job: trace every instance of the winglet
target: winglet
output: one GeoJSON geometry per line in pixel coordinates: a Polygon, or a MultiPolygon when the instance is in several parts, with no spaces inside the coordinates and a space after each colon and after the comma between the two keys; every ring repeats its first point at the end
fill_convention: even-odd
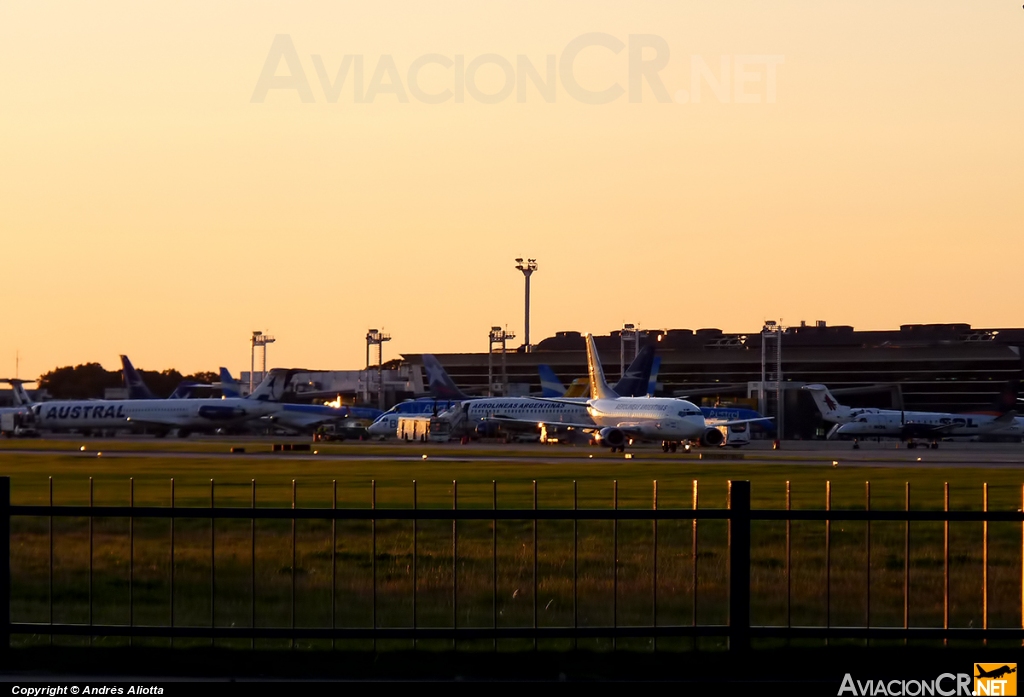
{"type": "Polygon", "coordinates": [[[594,338],[591,333],[586,333],[587,349],[588,373],[591,399],[613,399],[617,397],[616,393],[610,388],[606,381],[597,350],[594,338]]]}

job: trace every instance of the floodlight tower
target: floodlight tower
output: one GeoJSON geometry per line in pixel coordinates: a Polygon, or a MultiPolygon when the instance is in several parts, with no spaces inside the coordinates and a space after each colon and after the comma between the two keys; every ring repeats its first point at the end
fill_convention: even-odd
{"type": "Polygon", "coordinates": [[[629,361],[635,360],[639,352],[639,347],[640,333],[635,324],[629,323],[624,323],[620,335],[620,377],[625,375],[627,352],[627,344],[632,344],[632,356],[629,361]]]}
{"type": "Polygon", "coordinates": [[[249,395],[254,391],[255,353],[257,347],[260,347],[262,355],[262,365],[261,380],[266,376],[267,368],[267,345],[275,342],[275,338],[260,331],[253,331],[251,339],[251,364],[249,380],[249,395]]]}
{"type": "Polygon", "coordinates": [[[524,346],[527,353],[531,352],[530,333],[530,280],[533,272],[537,270],[537,266],[536,259],[527,259],[525,262],[521,257],[516,259],[517,264],[515,268],[523,273],[525,278],[525,327],[524,346]]]}
{"type": "Polygon", "coordinates": [[[507,343],[515,338],[515,334],[503,329],[499,326],[494,326],[490,328],[489,336],[488,359],[488,396],[494,396],[493,362],[493,354],[495,345],[500,345],[501,349],[502,363],[502,395],[507,394],[508,388],[507,365],[506,357],[507,343]]]}
{"type": "Polygon", "coordinates": [[[370,354],[371,346],[376,345],[378,349],[377,375],[378,379],[378,408],[384,410],[384,396],[382,374],[382,358],[383,344],[391,339],[390,335],[383,333],[376,329],[369,329],[366,336],[366,368],[369,369],[370,365],[370,354]]]}
{"type": "Polygon", "coordinates": [[[782,348],[781,343],[785,327],[773,320],[767,320],[763,328],[761,337],[762,343],[761,368],[761,387],[759,393],[759,403],[766,416],[774,416],[778,439],[783,439],[784,396],[783,391],[782,348]]]}

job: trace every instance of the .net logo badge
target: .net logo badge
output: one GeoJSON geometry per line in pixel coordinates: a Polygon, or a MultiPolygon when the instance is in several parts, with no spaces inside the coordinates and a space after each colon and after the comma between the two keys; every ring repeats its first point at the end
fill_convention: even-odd
{"type": "Polygon", "coordinates": [[[974,686],[973,695],[980,697],[986,697],[991,695],[1006,696],[1017,696],[1016,664],[988,663],[974,663],[974,686]]]}

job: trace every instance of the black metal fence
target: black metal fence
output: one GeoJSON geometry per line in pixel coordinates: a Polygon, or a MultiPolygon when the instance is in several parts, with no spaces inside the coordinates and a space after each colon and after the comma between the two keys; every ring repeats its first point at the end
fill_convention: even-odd
{"type": "Polygon", "coordinates": [[[1021,571],[1021,628],[989,627],[989,522],[1021,523],[1021,543],[1024,550],[1024,511],[989,511],[987,484],[982,511],[950,511],[948,484],[943,511],[910,510],[910,488],[907,484],[905,510],[872,510],[870,484],[866,484],[864,510],[832,510],[831,488],[827,489],[825,510],[792,510],[788,482],[785,509],[752,509],[750,482],[729,481],[728,508],[699,508],[697,482],[693,482],[693,508],[659,508],[656,481],[651,509],[620,509],[616,486],[612,509],[578,509],[575,484],[572,509],[538,509],[535,482],[532,509],[498,509],[495,487],[492,509],[459,508],[457,483],[453,483],[452,509],[418,509],[414,492],[412,509],[379,508],[375,504],[369,509],[338,508],[336,484],[331,508],[296,508],[293,482],[291,508],[256,508],[254,486],[252,507],[214,507],[212,487],[210,507],[176,507],[173,502],[170,507],[134,506],[134,492],[129,506],[91,506],[82,506],[52,505],[45,505],[11,505],[9,477],[0,477],[0,584],[0,596],[9,599],[0,605],[0,647],[9,648],[13,634],[166,638],[248,639],[254,646],[257,639],[354,639],[450,640],[455,647],[460,640],[537,639],[634,638],[658,639],[673,637],[725,637],[731,650],[749,649],[752,639],[1001,639],[1024,640],[1024,567],[1021,571]],[[295,611],[296,522],[303,520],[330,521],[332,541],[331,574],[337,578],[337,521],[369,521],[372,538],[372,627],[336,626],[336,585],[331,585],[332,627],[296,627],[295,611]],[[11,622],[11,519],[20,516],[50,519],[50,622],[11,622]],[[210,561],[211,622],[209,626],[176,626],[174,606],[174,521],[181,519],[211,520],[210,561]],[[216,527],[217,520],[250,520],[253,564],[250,579],[252,590],[251,627],[219,626],[215,623],[216,527]],[[102,517],[129,520],[128,624],[94,624],[92,609],[93,520],[102,517]],[[167,625],[143,626],[134,622],[132,582],[135,575],[135,521],[141,518],[170,520],[170,612],[167,625]],[[53,623],[53,519],[65,517],[89,519],[89,621],[85,623],[53,623]],[[291,521],[291,627],[263,627],[256,625],[256,523],[259,519],[291,521]],[[412,627],[380,627],[377,621],[377,520],[411,521],[412,527],[412,627]],[[501,627],[498,621],[498,521],[533,521],[533,627],[501,627]],[[572,579],[573,619],[572,626],[538,626],[537,590],[538,576],[537,521],[564,521],[573,523],[572,579]],[[418,626],[416,621],[417,525],[421,521],[452,521],[451,626],[418,626]],[[578,525],[580,521],[611,521],[614,567],[612,626],[580,626],[578,619],[578,525]],[[790,620],[791,593],[791,524],[796,521],[819,521],[825,524],[826,620],[824,626],[794,626],[790,620]],[[751,626],[751,524],[755,521],[785,521],[786,625],[751,626]],[[834,521],[866,521],[867,562],[864,569],[867,612],[863,626],[833,626],[831,619],[832,528],[834,521]],[[653,528],[652,624],[626,627],[618,623],[619,529],[620,521],[651,521],[653,528]],[[944,526],[943,627],[910,627],[910,522],[942,522],[944,526]],[[658,571],[658,524],[664,521],[692,521],[693,622],[686,624],[659,624],[658,571]],[[493,604],[492,627],[459,626],[459,521],[490,521],[491,529],[493,604]],[[982,627],[949,627],[950,572],[949,524],[953,522],[983,522],[982,627]],[[871,523],[885,521],[904,522],[903,626],[871,626],[871,523]],[[728,524],[728,623],[715,625],[697,623],[698,521],[723,520],[728,524]]]}

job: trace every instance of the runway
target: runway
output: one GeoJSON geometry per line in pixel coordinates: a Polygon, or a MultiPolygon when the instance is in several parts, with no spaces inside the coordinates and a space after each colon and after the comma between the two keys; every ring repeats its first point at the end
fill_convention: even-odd
{"type": "Polygon", "coordinates": [[[742,449],[707,448],[675,453],[664,453],[655,445],[636,446],[624,454],[611,454],[605,449],[589,446],[477,443],[467,445],[430,443],[360,442],[341,444],[312,444],[310,451],[272,451],[272,445],[280,439],[238,442],[221,442],[213,438],[195,439],[187,443],[173,442],[165,448],[153,440],[123,438],[109,441],[86,441],[70,437],[33,442],[34,447],[19,447],[17,442],[7,442],[0,446],[0,456],[37,457],[69,456],[77,458],[190,460],[205,459],[265,460],[269,461],[408,462],[457,463],[494,462],[556,465],[582,461],[606,464],[626,461],[664,464],[673,461],[685,464],[708,462],[801,466],[877,467],[882,466],[1007,468],[1024,467],[1024,445],[1013,443],[942,443],[939,449],[911,448],[893,443],[863,443],[855,451],[850,443],[818,441],[790,441],[775,451],[769,442],[756,442],[742,449]],[[244,447],[245,453],[230,453],[231,447],[244,447]]]}

